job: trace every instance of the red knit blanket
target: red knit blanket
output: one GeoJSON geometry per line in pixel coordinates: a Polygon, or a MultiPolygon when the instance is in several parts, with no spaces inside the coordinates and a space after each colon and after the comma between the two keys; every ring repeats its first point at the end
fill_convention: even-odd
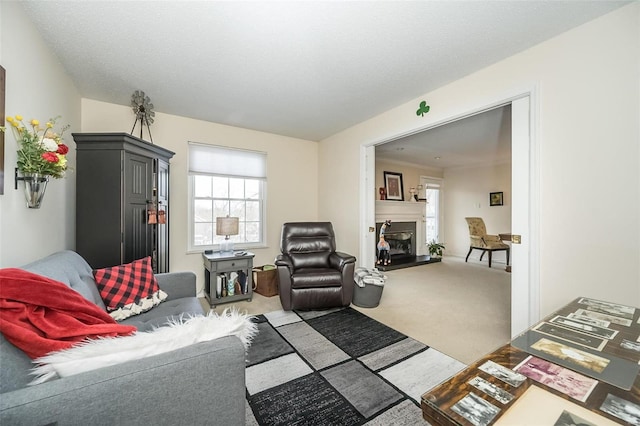
{"type": "Polygon", "coordinates": [[[118,324],[104,311],[77,292],[62,283],[24,270],[13,268],[0,269],[0,330],[7,340],[22,350],[32,359],[38,358],[51,352],[68,348],[81,341],[101,337],[111,337],[128,335],[136,331],[135,327],[118,324]]]}

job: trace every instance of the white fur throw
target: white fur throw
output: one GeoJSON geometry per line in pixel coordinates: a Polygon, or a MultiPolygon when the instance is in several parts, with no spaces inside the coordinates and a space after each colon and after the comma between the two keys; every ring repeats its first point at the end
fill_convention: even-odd
{"type": "Polygon", "coordinates": [[[64,377],[137,359],[164,353],[198,343],[232,335],[238,336],[247,350],[258,329],[247,314],[241,314],[236,310],[225,309],[221,316],[212,311],[206,316],[201,315],[169,321],[166,325],[147,332],[138,332],[128,336],[86,340],[68,349],[50,353],[33,361],[37,366],[31,371],[36,377],[29,385],[40,384],[57,376],[64,377]]]}

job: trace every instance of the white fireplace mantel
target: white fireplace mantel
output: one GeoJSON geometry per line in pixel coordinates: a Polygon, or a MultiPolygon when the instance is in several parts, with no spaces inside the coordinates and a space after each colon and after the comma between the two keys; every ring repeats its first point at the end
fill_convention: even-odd
{"type": "Polygon", "coordinates": [[[376,222],[383,222],[388,219],[394,221],[412,221],[419,222],[424,220],[425,210],[425,202],[419,202],[387,201],[376,201],[375,207],[376,211],[375,212],[376,222]]]}
{"type": "Polygon", "coordinates": [[[416,239],[417,243],[416,252],[418,256],[427,254],[425,231],[425,212],[426,206],[424,202],[391,201],[385,200],[379,200],[375,202],[375,217],[376,223],[381,223],[387,220],[394,222],[416,222],[416,239]]]}

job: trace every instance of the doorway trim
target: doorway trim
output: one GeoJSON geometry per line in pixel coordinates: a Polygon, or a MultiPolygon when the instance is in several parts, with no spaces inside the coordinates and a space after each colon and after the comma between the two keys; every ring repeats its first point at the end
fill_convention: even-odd
{"type": "Polygon", "coordinates": [[[471,107],[459,106],[460,112],[412,130],[400,133],[394,136],[362,142],[360,146],[360,199],[364,201],[360,203],[360,265],[369,268],[373,267],[375,256],[370,248],[375,246],[375,231],[371,231],[371,226],[375,230],[375,147],[379,145],[463,119],[482,112],[510,104],[519,99],[529,98],[528,119],[529,117],[528,146],[522,148],[528,155],[528,231],[528,249],[526,253],[527,271],[524,287],[512,292],[511,307],[511,336],[514,337],[539,320],[540,316],[539,305],[540,286],[539,277],[539,161],[537,137],[538,131],[538,92],[536,84],[524,89],[514,89],[504,97],[489,97],[471,107]]]}

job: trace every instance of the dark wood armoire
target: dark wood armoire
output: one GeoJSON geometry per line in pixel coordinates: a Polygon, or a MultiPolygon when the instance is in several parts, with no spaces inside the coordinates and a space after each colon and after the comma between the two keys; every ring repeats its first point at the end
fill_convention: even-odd
{"type": "Polygon", "coordinates": [[[154,273],[169,272],[169,165],[174,153],[166,149],[125,133],[74,133],[73,137],[77,146],[76,185],[76,250],[95,269],[127,263],[151,255],[154,273]]]}

